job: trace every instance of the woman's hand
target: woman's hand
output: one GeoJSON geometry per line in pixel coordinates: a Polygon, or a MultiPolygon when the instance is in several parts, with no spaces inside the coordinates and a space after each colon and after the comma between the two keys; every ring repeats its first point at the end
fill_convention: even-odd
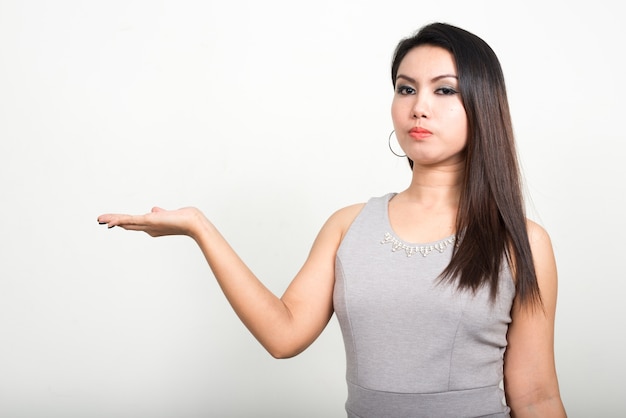
{"type": "Polygon", "coordinates": [[[158,207],[154,207],[151,212],[143,215],[111,214],[103,214],[98,217],[99,224],[105,224],[110,228],[117,226],[127,230],[142,231],[153,237],[172,235],[186,235],[196,239],[201,222],[208,222],[200,210],[193,207],[188,207],[175,210],[165,210],[158,207]]]}

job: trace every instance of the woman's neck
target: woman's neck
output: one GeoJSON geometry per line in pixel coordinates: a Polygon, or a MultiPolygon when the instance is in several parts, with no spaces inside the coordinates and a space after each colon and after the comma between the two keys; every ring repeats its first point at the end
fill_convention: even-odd
{"type": "Polygon", "coordinates": [[[402,193],[407,200],[427,207],[442,206],[451,206],[458,207],[461,191],[464,168],[463,164],[453,165],[433,168],[414,165],[411,183],[407,189],[402,193]]]}

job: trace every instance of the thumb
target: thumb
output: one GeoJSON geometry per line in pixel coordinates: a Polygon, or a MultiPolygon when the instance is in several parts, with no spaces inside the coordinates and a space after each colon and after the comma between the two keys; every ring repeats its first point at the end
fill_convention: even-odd
{"type": "Polygon", "coordinates": [[[165,209],[158,207],[153,207],[151,211],[152,213],[161,212],[165,211],[165,209]]]}

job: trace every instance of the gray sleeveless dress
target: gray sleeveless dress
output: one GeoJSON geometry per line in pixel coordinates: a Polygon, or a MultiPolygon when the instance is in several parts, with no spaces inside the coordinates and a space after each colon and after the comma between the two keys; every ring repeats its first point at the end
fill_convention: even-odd
{"type": "Polygon", "coordinates": [[[515,287],[509,270],[505,269],[500,277],[499,294],[494,304],[490,300],[488,287],[481,288],[475,293],[458,290],[454,284],[439,283],[436,279],[450,261],[455,237],[449,237],[436,243],[416,244],[405,242],[394,235],[389,223],[388,202],[396,194],[392,194],[370,199],[353,223],[339,247],[336,259],[336,279],[334,291],[334,308],[342,331],[346,351],[348,396],[346,407],[348,418],[416,418],[509,417],[509,409],[505,402],[501,384],[503,377],[503,356],[507,342],[506,337],[515,287]]]}

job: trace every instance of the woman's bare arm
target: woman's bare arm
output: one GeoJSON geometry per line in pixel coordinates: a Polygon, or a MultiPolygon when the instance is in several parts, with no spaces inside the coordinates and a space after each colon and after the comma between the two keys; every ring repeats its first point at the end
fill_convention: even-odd
{"type": "Polygon", "coordinates": [[[557,271],[551,241],[545,230],[529,220],[528,231],[543,307],[522,307],[515,300],[512,311],[512,319],[507,336],[508,346],[506,350],[504,370],[505,378],[505,391],[508,403],[512,410],[510,415],[515,418],[547,417],[560,418],[567,416],[561,400],[554,359],[554,325],[557,295],[557,271]]]}
{"type": "Polygon", "coordinates": [[[226,297],[240,319],[272,356],[279,358],[291,357],[298,354],[311,344],[324,329],[333,313],[332,296],[334,281],[334,270],[335,256],[343,235],[363,205],[354,205],[338,211],[330,217],[321,229],[303,266],[280,299],[269,291],[239,257],[215,227],[197,208],[187,208],[171,211],[155,208],[150,213],[143,215],[106,214],[98,217],[98,221],[111,227],[118,226],[128,230],[143,231],[154,237],[168,235],[188,235],[197,242],[226,297]]]}

